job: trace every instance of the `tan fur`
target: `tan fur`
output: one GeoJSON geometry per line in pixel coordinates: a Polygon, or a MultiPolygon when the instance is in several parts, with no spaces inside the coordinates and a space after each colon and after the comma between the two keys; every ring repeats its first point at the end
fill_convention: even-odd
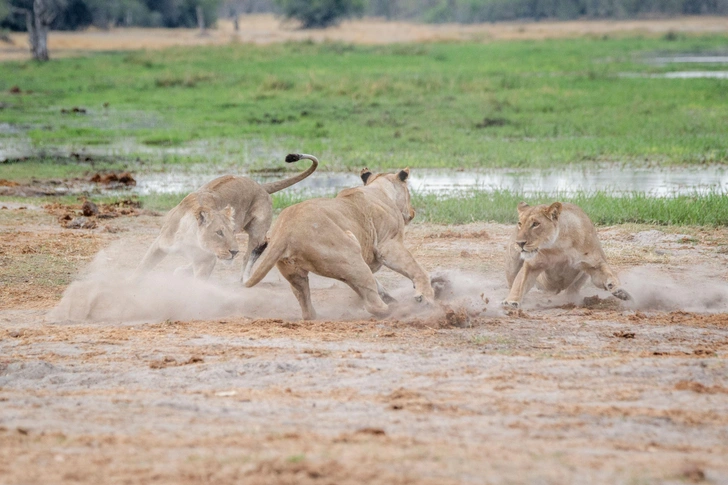
{"type": "Polygon", "coordinates": [[[624,300],[631,298],[627,292],[620,288],[620,282],[607,263],[593,224],[587,215],[576,205],[557,202],[550,205],[530,206],[523,201],[518,205],[519,223],[507,247],[506,266],[506,275],[510,291],[503,305],[509,307],[519,307],[523,297],[535,284],[547,291],[557,293],[565,290],[576,294],[590,276],[594,285],[611,292],[615,296],[624,300]]]}
{"type": "Polygon", "coordinates": [[[310,175],[317,168],[318,160],[310,155],[289,155],[286,160],[290,163],[302,159],[309,159],[314,163],[307,170],[293,177],[262,185],[247,177],[228,175],[214,179],[186,197],[167,214],[158,237],[149,249],[136,271],[137,275],[149,271],[169,253],[180,253],[192,262],[177,271],[193,272],[196,277],[205,279],[209,277],[217,260],[232,260],[239,251],[234,234],[244,231],[248,234],[248,244],[244,257],[242,281],[250,270],[255,259],[254,251],[258,254],[264,247],[265,237],[272,220],[272,200],[270,194],[294,184],[310,175]]]}
{"type": "Polygon", "coordinates": [[[366,169],[361,172],[366,186],[342,190],[334,199],[312,199],[289,207],[282,211],[272,229],[269,245],[246,285],[250,287],[258,283],[275,265],[288,281],[301,306],[304,319],[314,319],[316,314],[311,302],[308,276],[309,272],[340,280],[348,285],[363,299],[366,310],[375,315],[386,315],[389,309],[385,300],[391,300],[375,279],[373,273],[385,266],[409,278],[414,284],[418,301],[434,302],[434,293],[428,276],[404,245],[404,229],[414,216],[406,180],[409,174],[409,168],[393,174],[373,174],[366,169]]]}

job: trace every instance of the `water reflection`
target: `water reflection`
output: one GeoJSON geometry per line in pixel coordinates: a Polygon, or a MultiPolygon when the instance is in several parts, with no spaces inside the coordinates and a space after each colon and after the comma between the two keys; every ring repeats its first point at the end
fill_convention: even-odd
{"type": "MultiPolygon", "coordinates": [[[[450,171],[413,168],[409,184],[415,192],[444,194],[475,190],[488,191],[507,190],[528,195],[543,193],[555,193],[567,195],[582,192],[604,191],[618,195],[639,192],[658,197],[666,197],[683,194],[718,192],[728,193],[728,167],[714,165],[691,168],[683,167],[664,169],[607,166],[596,168],[566,168],[554,170],[510,170],[450,171]]],[[[137,174],[137,185],[134,190],[140,194],[159,193],[181,193],[193,191],[222,173],[189,172],[185,173],[137,174]]],[[[344,188],[361,185],[361,181],[356,173],[318,172],[287,190],[314,196],[333,194],[344,188]]],[[[250,174],[252,178],[261,182],[273,181],[290,175],[261,176],[257,174],[250,174]]]]}

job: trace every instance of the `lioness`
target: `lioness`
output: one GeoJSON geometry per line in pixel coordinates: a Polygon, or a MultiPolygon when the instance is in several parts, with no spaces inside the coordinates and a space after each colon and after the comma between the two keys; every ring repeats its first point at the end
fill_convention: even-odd
{"type": "Polygon", "coordinates": [[[213,180],[187,196],[166,215],[160,234],[151,246],[136,270],[136,276],[149,271],[169,253],[181,253],[193,262],[177,270],[193,271],[195,277],[205,279],[209,277],[218,259],[231,260],[240,252],[234,234],[243,231],[248,234],[248,243],[244,258],[241,280],[245,280],[255,260],[265,248],[265,237],[272,220],[272,203],[271,194],[286,188],[306,178],[315,171],[319,162],[315,156],[304,154],[289,154],[284,161],[291,163],[305,158],[314,162],[307,170],[293,177],[269,183],[259,184],[248,177],[227,175],[213,180]]]}
{"type": "Polygon", "coordinates": [[[577,206],[572,204],[556,202],[550,205],[540,205],[532,207],[522,201],[518,206],[519,221],[507,247],[506,274],[510,291],[508,297],[503,302],[503,306],[518,308],[524,295],[537,283],[543,290],[558,293],[564,290],[576,294],[589,276],[596,287],[605,289],[621,300],[627,300],[631,298],[627,292],[620,288],[620,282],[607,263],[593,224],[587,215],[577,206]]]}
{"type": "Polygon", "coordinates": [[[390,174],[374,174],[366,168],[360,173],[365,186],[345,189],[332,199],[326,198],[312,199],[289,207],[282,211],[272,229],[268,247],[245,285],[252,288],[276,265],[281,274],[287,279],[301,307],[304,319],[314,319],[316,314],[311,302],[308,272],[340,280],[350,286],[363,300],[366,311],[378,316],[387,315],[389,308],[385,300],[392,301],[373,275],[383,265],[405,276],[414,282],[417,300],[434,304],[434,292],[428,276],[404,245],[404,229],[414,216],[407,184],[409,168],[390,174]]]}

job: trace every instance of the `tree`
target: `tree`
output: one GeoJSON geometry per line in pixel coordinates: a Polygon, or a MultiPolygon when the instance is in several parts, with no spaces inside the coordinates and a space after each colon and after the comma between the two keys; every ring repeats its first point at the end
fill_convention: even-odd
{"type": "Polygon", "coordinates": [[[66,0],[32,0],[32,4],[30,1],[23,2],[18,6],[11,4],[9,8],[11,12],[23,14],[25,17],[26,28],[29,35],[29,39],[30,49],[34,59],[43,62],[49,60],[49,56],[47,44],[47,36],[50,26],[65,6],[66,0]]]}
{"type": "Polygon", "coordinates": [[[326,27],[335,24],[340,20],[347,17],[362,14],[364,7],[364,0],[275,0],[275,3],[281,8],[284,15],[289,18],[294,18],[302,22],[302,28],[309,28],[326,27]]]}

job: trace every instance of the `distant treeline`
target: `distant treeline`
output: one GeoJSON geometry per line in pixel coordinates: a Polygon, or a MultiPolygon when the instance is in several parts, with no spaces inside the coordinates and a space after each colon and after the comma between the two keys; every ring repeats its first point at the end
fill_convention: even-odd
{"type": "MultiPolygon", "coordinates": [[[[597,18],[613,18],[617,19],[659,17],[685,15],[728,15],[728,0],[365,0],[364,14],[395,19],[420,21],[436,23],[443,22],[473,23],[522,20],[597,18]]],[[[229,0],[224,2],[221,11],[221,16],[228,16],[231,11],[240,14],[251,12],[278,12],[277,0],[229,0]]]]}
{"type": "MultiPolygon", "coordinates": [[[[197,27],[197,6],[202,7],[206,25],[214,25],[223,0],[49,0],[48,2],[56,12],[50,28],[57,30],[71,30],[82,29],[92,25],[103,28],[114,26],[176,27],[197,27]]],[[[21,10],[33,10],[33,0],[0,0],[0,8],[4,2],[5,7],[0,9],[8,14],[4,19],[0,18],[0,28],[22,31],[26,30],[26,19],[21,10]]]]}
{"type": "Polygon", "coordinates": [[[728,15],[728,0],[402,0],[398,2],[387,2],[383,0],[372,0],[381,6],[383,15],[411,17],[418,17],[427,22],[455,22],[470,23],[503,21],[524,19],[539,20],[548,18],[564,20],[582,18],[642,18],[654,16],[695,15],[728,15]],[[399,9],[389,14],[391,8],[399,9]]]}
{"type": "MultiPolygon", "coordinates": [[[[473,23],[518,20],[601,18],[621,19],[684,15],[728,15],[728,0],[364,0],[363,14],[388,18],[436,23],[447,22],[473,23]]],[[[47,0],[56,6],[57,14],[50,28],[61,30],[81,29],[92,25],[103,28],[114,26],[173,27],[197,27],[196,7],[202,7],[206,26],[213,25],[218,18],[258,12],[280,13],[281,1],[271,0],[47,0]]],[[[26,19],[19,9],[32,9],[33,0],[0,0],[0,28],[15,30],[26,30],[26,19]]],[[[340,4],[359,0],[340,0],[340,4]]]]}

